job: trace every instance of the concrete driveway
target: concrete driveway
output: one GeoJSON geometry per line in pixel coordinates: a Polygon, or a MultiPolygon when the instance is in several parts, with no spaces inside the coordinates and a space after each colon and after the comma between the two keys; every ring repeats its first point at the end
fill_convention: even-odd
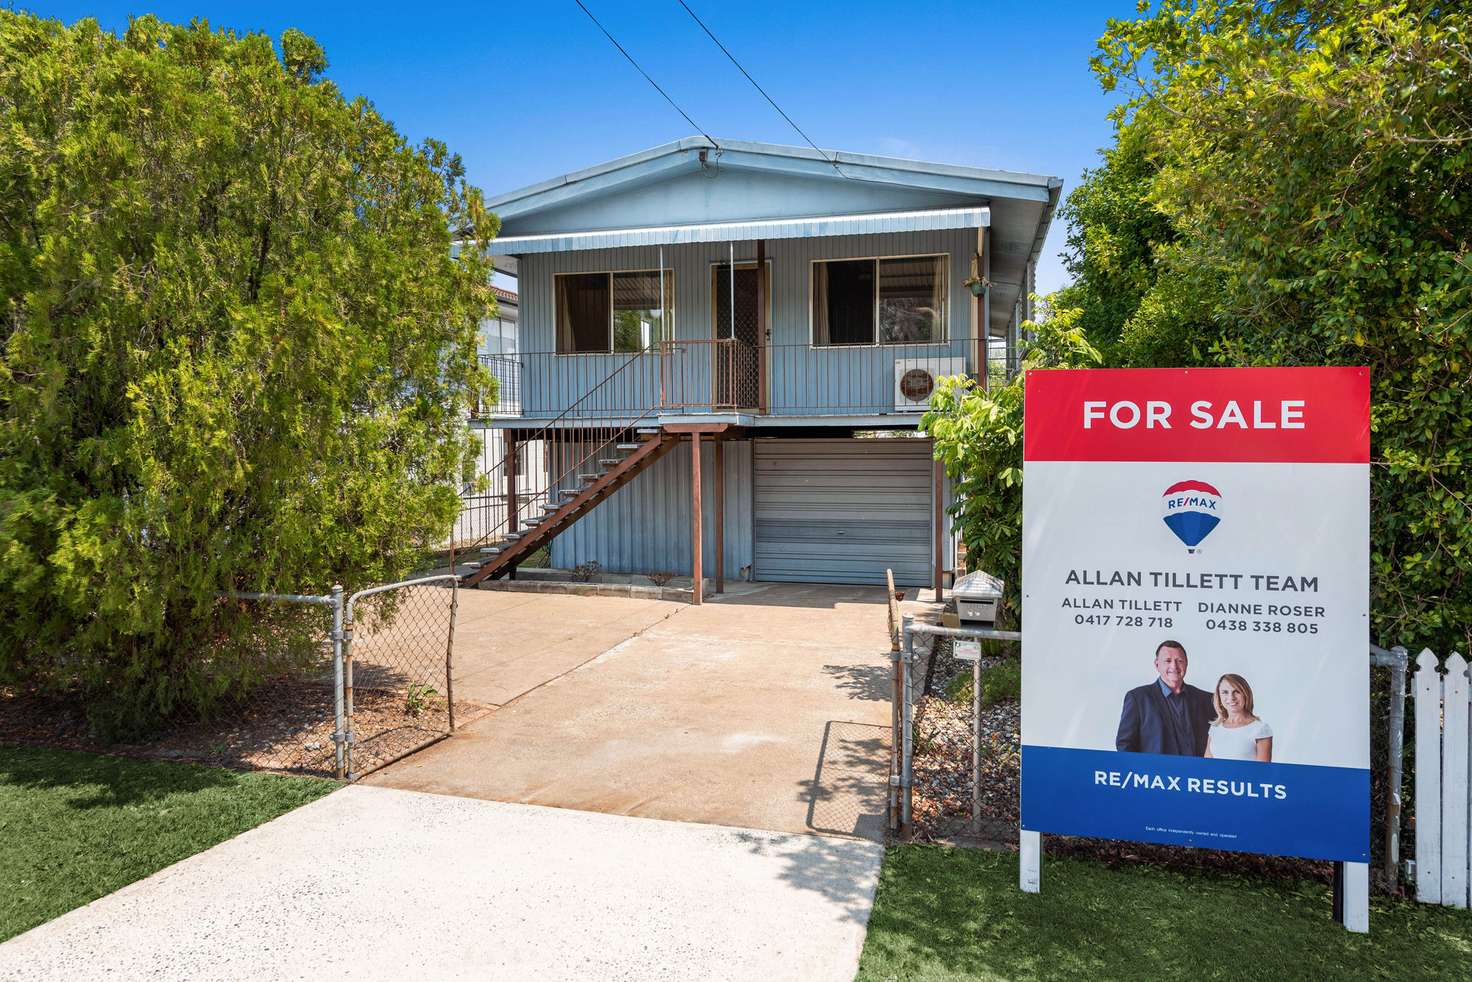
{"type": "Polygon", "coordinates": [[[865,841],[718,828],[352,786],[317,801],[0,945],[0,980],[55,980],[106,978],[171,980],[349,978],[359,982],[405,979],[696,979],[849,980],[855,973],[883,849],[865,841]]]}
{"type": "Polygon", "coordinates": [[[883,588],[785,584],[735,584],[726,595],[700,607],[616,598],[465,591],[456,648],[456,698],[478,698],[501,707],[441,743],[366,778],[367,784],[522,803],[768,830],[882,838],[888,769],[890,666],[883,588]],[[484,605],[485,613],[465,615],[472,604],[484,605]]]}
{"type": "Polygon", "coordinates": [[[481,590],[461,590],[457,615],[454,682],[456,699],[497,707],[583,664],[604,651],[682,610],[684,603],[611,597],[522,593],[481,590]]]}

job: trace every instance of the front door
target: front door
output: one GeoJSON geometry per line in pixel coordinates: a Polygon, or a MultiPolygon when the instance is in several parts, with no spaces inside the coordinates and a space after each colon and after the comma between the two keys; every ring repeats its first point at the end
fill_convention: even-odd
{"type": "MultiPolygon", "coordinates": [[[[719,341],[730,341],[734,343],[715,345],[715,362],[713,374],[716,385],[716,402],[734,408],[751,409],[761,405],[760,357],[763,353],[763,340],[758,335],[757,298],[757,271],[754,263],[737,263],[734,290],[735,317],[731,317],[733,293],[729,264],[718,264],[712,268],[713,316],[713,336],[719,341]]],[[[770,311],[770,284],[764,281],[764,290],[770,311]]]]}

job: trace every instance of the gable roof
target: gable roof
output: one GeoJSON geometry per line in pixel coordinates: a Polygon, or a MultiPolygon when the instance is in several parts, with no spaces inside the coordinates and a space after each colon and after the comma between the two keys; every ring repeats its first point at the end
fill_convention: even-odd
{"type": "Polygon", "coordinates": [[[545,180],[489,199],[486,204],[506,221],[540,208],[571,201],[699,162],[709,167],[751,168],[829,178],[846,178],[872,184],[984,196],[1002,196],[1042,202],[1054,197],[1063,182],[1055,177],[833,150],[821,152],[808,148],[758,142],[722,139],[717,143],[695,135],[545,180]]]}
{"type": "Polygon", "coordinates": [[[957,227],[954,216],[965,213],[968,224],[990,226],[992,247],[993,320],[1007,321],[1015,297],[1031,289],[1029,267],[1039,257],[1063,184],[1058,177],[854,153],[693,136],[611,160],[489,198],[486,206],[500,216],[502,244],[492,250],[501,255],[593,248],[658,241],[695,241],[727,231],[735,239],[763,237],[769,229],[783,229],[788,234],[826,234],[824,220],[842,219],[849,230],[874,232],[898,220],[910,227],[957,227]]]}

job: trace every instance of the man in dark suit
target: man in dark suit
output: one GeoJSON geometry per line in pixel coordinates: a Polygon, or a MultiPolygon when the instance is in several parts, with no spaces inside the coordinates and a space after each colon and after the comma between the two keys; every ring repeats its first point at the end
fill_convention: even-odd
{"type": "Polygon", "coordinates": [[[1180,642],[1166,639],[1157,648],[1154,662],[1159,676],[1156,681],[1130,690],[1124,699],[1116,740],[1117,751],[1197,756],[1204,756],[1208,735],[1208,727],[1216,715],[1211,693],[1186,684],[1187,654],[1180,642]]]}

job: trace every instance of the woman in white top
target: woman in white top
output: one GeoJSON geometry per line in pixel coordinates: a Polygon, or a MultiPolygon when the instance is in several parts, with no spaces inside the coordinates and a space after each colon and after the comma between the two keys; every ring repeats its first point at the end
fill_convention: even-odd
{"type": "Polygon", "coordinates": [[[1253,696],[1250,686],[1242,676],[1228,672],[1220,677],[1213,695],[1217,718],[1210,725],[1205,757],[1223,759],[1271,761],[1273,738],[1271,728],[1253,713],[1253,696]]]}

